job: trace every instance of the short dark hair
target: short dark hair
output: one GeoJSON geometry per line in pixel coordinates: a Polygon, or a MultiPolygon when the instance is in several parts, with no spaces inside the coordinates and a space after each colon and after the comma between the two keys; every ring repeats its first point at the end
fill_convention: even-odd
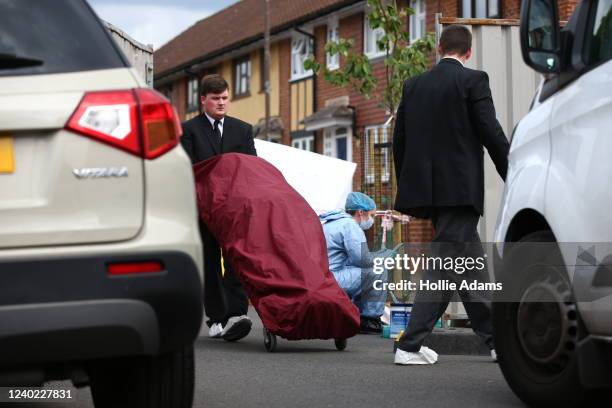
{"type": "Polygon", "coordinates": [[[219,94],[229,89],[229,85],[227,81],[220,75],[216,74],[211,74],[203,77],[201,81],[200,92],[200,96],[205,96],[210,93],[219,94]]]}
{"type": "Polygon", "coordinates": [[[455,54],[462,55],[466,54],[471,47],[472,43],[472,37],[471,33],[467,27],[461,25],[453,24],[445,28],[442,33],[440,39],[439,44],[443,54],[455,54]]]}

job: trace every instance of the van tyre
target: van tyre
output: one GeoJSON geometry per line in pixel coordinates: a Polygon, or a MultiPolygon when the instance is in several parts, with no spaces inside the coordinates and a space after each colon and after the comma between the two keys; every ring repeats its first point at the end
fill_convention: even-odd
{"type": "Polygon", "coordinates": [[[506,380],[517,396],[531,407],[579,407],[585,402],[586,394],[580,383],[575,349],[580,336],[584,334],[561,254],[557,246],[552,244],[543,250],[534,247],[533,243],[554,243],[555,239],[551,232],[544,231],[530,234],[514,245],[505,258],[500,276],[504,291],[504,302],[494,301],[492,316],[498,362],[506,380]]]}
{"type": "Polygon", "coordinates": [[[193,345],[189,345],[179,350],[158,356],[150,357],[134,357],[100,361],[92,363],[89,370],[92,397],[96,408],[190,408],[192,404],[194,391],[194,354],[193,345]]]}

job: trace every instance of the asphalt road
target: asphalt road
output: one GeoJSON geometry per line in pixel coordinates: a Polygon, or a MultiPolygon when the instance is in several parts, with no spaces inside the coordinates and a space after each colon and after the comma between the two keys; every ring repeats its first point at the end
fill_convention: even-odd
{"type": "MultiPolygon", "coordinates": [[[[278,350],[273,354],[264,350],[261,322],[255,317],[253,330],[248,337],[235,344],[207,338],[205,329],[196,343],[196,388],[193,407],[217,408],[250,407],[282,408],[349,407],[417,407],[421,408],[438,407],[481,407],[486,408],[523,406],[507,386],[497,365],[487,357],[475,356],[440,356],[438,363],[431,366],[394,366],[391,341],[374,335],[360,335],[350,339],[346,351],[337,352],[332,341],[300,341],[294,342],[278,339],[278,350]]],[[[75,400],[62,404],[34,404],[34,408],[93,408],[89,388],[74,390],[75,400]]],[[[68,382],[50,384],[54,387],[70,387],[68,382]]],[[[25,408],[27,404],[12,404],[13,407],[25,408]]]]}

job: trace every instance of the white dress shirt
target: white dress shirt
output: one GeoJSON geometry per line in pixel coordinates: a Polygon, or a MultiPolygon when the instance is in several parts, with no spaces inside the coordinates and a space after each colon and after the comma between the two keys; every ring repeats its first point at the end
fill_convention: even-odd
{"type": "Polygon", "coordinates": [[[440,59],[443,59],[448,58],[453,59],[461,63],[462,66],[464,66],[464,63],[459,59],[453,56],[445,56],[440,59]]]}
{"type": "MultiPolygon", "coordinates": [[[[221,135],[222,137],[223,135],[224,117],[219,120],[220,122],[218,127],[221,135]]],[[[217,120],[210,116],[205,112],[204,111],[205,115],[211,124],[211,125],[214,130],[214,122],[217,120]]]]}

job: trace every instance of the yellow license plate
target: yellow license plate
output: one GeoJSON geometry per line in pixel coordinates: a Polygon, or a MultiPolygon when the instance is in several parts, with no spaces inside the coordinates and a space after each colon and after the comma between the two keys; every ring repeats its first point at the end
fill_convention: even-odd
{"type": "Polygon", "coordinates": [[[0,174],[7,173],[14,173],[15,169],[15,162],[14,155],[13,140],[11,136],[5,135],[0,135],[0,174]]]}

